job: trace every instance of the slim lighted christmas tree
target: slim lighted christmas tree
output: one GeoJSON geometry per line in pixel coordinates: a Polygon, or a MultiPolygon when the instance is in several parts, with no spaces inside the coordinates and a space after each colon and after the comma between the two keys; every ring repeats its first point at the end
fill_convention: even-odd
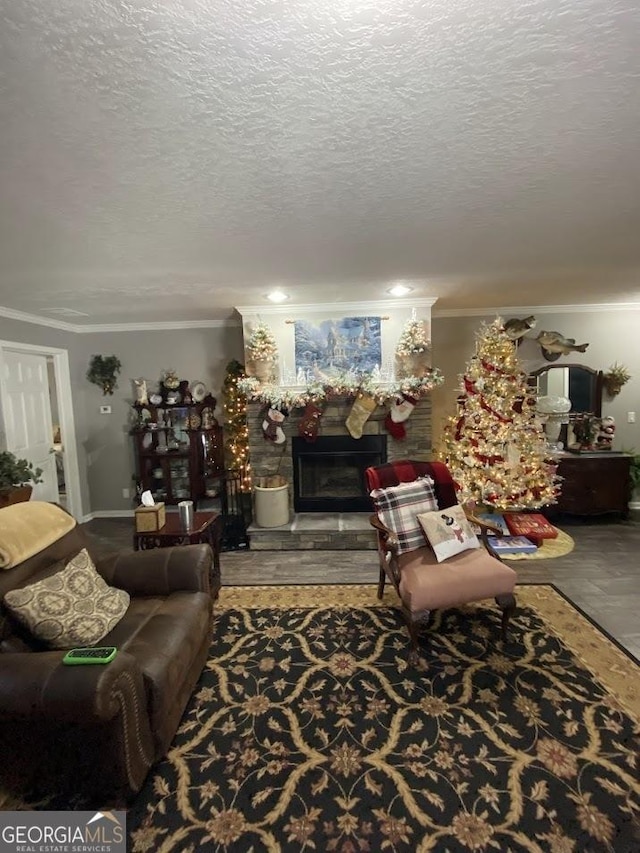
{"type": "Polygon", "coordinates": [[[246,376],[243,365],[234,359],[226,366],[227,373],[223,383],[224,405],[224,422],[225,452],[228,468],[239,472],[241,492],[251,492],[251,473],[250,469],[246,396],[238,389],[238,382],[246,376]]]}
{"type": "Polygon", "coordinates": [[[447,464],[459,489],[458,498],[462,504],[470,499],[498,510],[535,509],[556,502],[557,486],[556,465],[549,454],[542,426],[535,416],[535,396],[518,361],[515,343],[504,333],[502,320],[498,317],[492,324],[483,324],[477,337],[476,352],[470,359],[462,378],[457,414],[449,419],[445,427],[440,458],[447,464]]]}

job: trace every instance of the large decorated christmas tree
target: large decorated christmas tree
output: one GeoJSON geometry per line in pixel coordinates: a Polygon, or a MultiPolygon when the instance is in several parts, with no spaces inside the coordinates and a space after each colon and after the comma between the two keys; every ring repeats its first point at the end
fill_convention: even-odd
{"type": "Polygon", "coordinates": [[[517,358],[515,342],[505,334],[501,317],[490,324],[483,324],[477,337],[475,354],[470,358],[462,378],[457,413],[448,419],[439,456],[448,466],[459,489],[458,498],[461,503],[471,500],[498,510],[532,509],[555,503],[557,490],[556,464],[549,453],[542,426],[535,414],[535,395],[517,358]]]}

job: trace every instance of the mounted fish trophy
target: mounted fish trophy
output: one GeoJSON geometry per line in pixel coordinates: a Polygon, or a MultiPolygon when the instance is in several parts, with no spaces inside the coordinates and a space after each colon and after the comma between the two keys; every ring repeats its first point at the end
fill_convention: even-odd
{"type": "Polygon", "coordinates": [[[556,361],[562,355],[567,355],[571,352],[579,352],[584,353],[589,345],[588,343],[577,345],[574,338],[567,338],[557,331],[540,331],[535,339],[540,345],[543,357],[548,361],[556,361]]]}
{"type": "Polygon", "coordinates": [[[516,318],[510,319],[503,326],[504,331],[508,338],[509,338],[518,344],[523,337],[536,326],[536,320],[535,316],[530,316],[522,319],[516,318]]]}

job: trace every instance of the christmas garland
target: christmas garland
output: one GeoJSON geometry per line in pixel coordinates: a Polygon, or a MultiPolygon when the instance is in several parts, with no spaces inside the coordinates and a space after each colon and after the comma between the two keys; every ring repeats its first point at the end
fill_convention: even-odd
{"type": "Polygon", "coordinates": [[[355,380],[351,373],[340,374],[327,380],[317,380],[303,387],[285,387],[275,384],[263,384],[255,377],[247,377],[238,381],[238,389],[251,401],[258,401],[277,409],[288,408],[288,409],[304,407],[308,404],[340,397],[354,398],[361,393],[369,394],[380,405],[388,402],[403,394],[418,398],[425,395],[444,382],[444,377],[438,368],[428,368],[422,376],[410,376],[392,383],[382,383],[373,379],[370,374],[355,380]]]}

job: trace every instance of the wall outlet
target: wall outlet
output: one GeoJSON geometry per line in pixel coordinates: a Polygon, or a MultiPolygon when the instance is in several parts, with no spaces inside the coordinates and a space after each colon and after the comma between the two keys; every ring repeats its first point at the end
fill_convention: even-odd
{"type": "Polygon", "coordinates": [[[130,498],[130,492],[129,488],[123,488],[122,491],[122,497],[126,499],[130,498]]]}
{"type": "Polygon", "coordinates": [[[109,405],[101,405],[100,408],[100,413],[103,414],[111,414],[112,412],[112,407],[109,405]]]}
{"type": "Polygon", "coordinates": [[[635,423],[636,421],[636,413],[632,411],[631,411],[627,413],[627,419],[628,423],[635,423]]]}

